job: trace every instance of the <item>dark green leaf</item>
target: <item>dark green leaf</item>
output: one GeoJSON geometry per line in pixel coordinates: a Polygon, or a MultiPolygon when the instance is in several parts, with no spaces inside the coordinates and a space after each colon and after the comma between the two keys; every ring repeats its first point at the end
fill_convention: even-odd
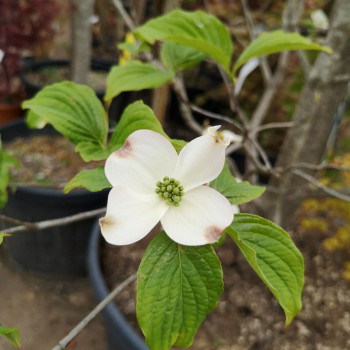
{"type": "Polygon", "coordinates": [[[211,245],[196,247],[181,246],[171,240],[163,231],[153,239],[146,251],[138,271],[137,304],[137,314],[139,323],[145,335],[148,346],[153,350],[168,350],[173,346],[186,347],[190,346],[198,328],[209,312],[215,308],[223,289],[221,265],[211,245]]]}
{"type": "Polygon", "coordinates": [[[225,230],[234,240],[241,250],[248,262],[270,290],[276,298],[281,306],[284,310],[286,317],[286,325],[288,325],[299,312],[301,308],[301,294],[304,282],[304,262],[301,254],[294,244],[290,237],[282,228],[271,222],[258,216],[245,214],[236,214],[233,223],[225,230]]]}
{"type": "Polygon", "coordinates": [[[164,15],[151,20],[136,29],[135,34],[144,40],[152,44],[157,40],[161,40],[170,41],[190,48],[201,52],[219,63],[228,73],[232,55],[233,47],[230,35],[223,23],[214,16],[201,11],[189,12],[178,9],[164,15]]]}

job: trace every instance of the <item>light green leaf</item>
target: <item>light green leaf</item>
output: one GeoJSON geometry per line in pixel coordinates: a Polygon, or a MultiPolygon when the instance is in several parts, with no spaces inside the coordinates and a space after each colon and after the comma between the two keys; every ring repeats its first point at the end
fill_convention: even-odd
{"type": "Polygon", "coordinates": [[[301,294],[304,282],[304,262],[301,254],[294,244],[290,237],[282,228],[271,222],[258,216],[245,214],[237,214],[231,226],[225,230],[234,240],[244,255],[248,262],[277,299],[280,305],[284,310],[286,317],[286,325],[288,325],[299,312],[302,306],[301,299],[301,294]]]}
{"type": "Polygon", "coordinates": [[[0,245],[3,243],[4,237],[8,237],[12,235],[4,233],[0,233],[0,245]]]}
{"type": "Polygon", "coordinates": [[[15,347],[20,348],[21,344],[21,340],[19,330],[15,328],[7,328],[0,324],[0,335],[4,335],[15,347]]]}
{"type": "Polygon", "coordinates": [[[117,148],[112,146],[108,147],[104,147],[102,148],[100,144],[98,144],[91,142],[81,142],[76,146],[75,151],[80,153],[80,154],[82,158],[85,162],[93,161],[97,161],[106,159],[111,153],[117,149],[117,148]]]}
{"type": "Polygon", "coordinates": [[[328,47],[322,46],[318,44],[313,42],[297,33],[286,33],[281,30],[277,30],[272,32],[262,34],[247,47],[245,49],[241,54],[237,60],[234,66],[233,70],[232,75],[235,75],[236,71],[245,63],[249,60],[254,57],[258,57],[280,52],[290,50],[319,50],[327,52],[332,54],[332,50],[328,47]]]}
{"type": "Polygon", "coordinates": [[[201,52],[215,61],[223,67],[228,73],[231,60],[233,48],[232,41],[229,33],[223,23],[214,16],[201,11],[189,12],[178,9],[164,15],[151,20],[136,29],[135,34],[151,44],[158,40],[170,41],[190,48],[201,52]]]}
{"type": "Polygon", "coordinates": [[[181,150],[187,143],[186,141],[178,139],[172,139],[170,140],[176,151],[179,153],[181,150]]]}
{"type": "Polygon", "coordinates": [[[147,89],[156,88],[163,85],[174,77],[174,71],[163,71],[151,64],[133,60],[134,61],[127,61],[124,65],[113,67],[110,72],[107,79],[107,89],[105,99],[109,100],[117,96],[122,92],[129,91],[137,91],[147,89]]]}
{"type": "Polygon", "coordinates": [[[137,54],[139,46],[139,43],[135,41],[136,42],[122,42],[116,45],[119,50],[126,51],[134,55],[137,54]]]}
{"type": "Polygon", "coordinates": [[[118,149],[124,144],[127,137],[132,133],[137,130],[144,129],[152,130],[162,135],[169,140],[177,151],[179,151],[183,148],[186,143],[185,141],[176,139],[170,139],[163,129],[159,121],[153,113],[152,109],[139,100],[127,106],[123,112],[122,116],[113,133],[110,140],[110,148],[118,149]]]}
{"type": "Polygon", "coordinates": [[[120,120],[115,129],[111,137],[110,145],[117,146],[121,147],[124,143],[127,137],[133,132],[140,129],[147,129],[152,130],[159,133],[165,137],[169,139],[165,133],[159,121],[155,116],[151,108],[146,105],[141,101],[136,101],[125,108],[122,115],[120,120]]]}
{"type": "Polygon", "coordinates": [[[117,43],[117,48],[120,50],[128,52],[134,55],[138,54],[140,52],[147,52],[151,50],[151,48],[147,43],[143,42],[123,42],[118,44],[117,43]]]}
{"type": "Polygon", "coordinates": [[[195,247],[181,246],[171,240],[163,231],[154,238],[146,250],[137,274],[138,283],[137,290],[137,315],[140,326],[146,338],[146,342],[152,350],[169,350],[173,345],[181,347],[189,347],[193,341],[194,336],[198,328],[209,312],[214,309],[223,290],[222,272],[221,265],[213,249],[210,245],[195,247]]]}
{"type": "Polygon", "coordinates": [[[41,118],[31,110],[29,110],[26,116],[26,122],[28,127],[32,129],[40,129],[44,127],[47,123],[46,121],[41,118]]]}
{"type": "Polygon", "coordinates": [[[218,177],[214,180],[210,182],[210,187],[215,189],[222,194],[229,200],[232,205],[237,205],[245,203],[250,201],[261,196],[265,190],[265,187],[261,186],[255,186],[251,185],[247,182],[238,183],[232,175],[226,164],[218,177]]]}
{"type": "Polygon", "coordinates": [[[164,65],[170,69],[174,71],[178,71],[187,69],[192,67],[196,65],[201,62],[205,58],[204,54],[200,52],[184,46],[171,42],[166,42],[162,45],[161,52],[161,59],[164,65]]]}
{"type": "Polygon", "coordinates": [[[19,167],[20,165],[18,161],[8,153],[2,150],[1,134],[0,137],[0,208],[4,207],[8,200],[7,189],[10,179],[10,169],[14,167],[19,167]]]}
{"type": "Polygon", "coordinates": [[[106,188],[110,188],[112,187],[108,181],[105,175],[104,168],[103,166],[96,167],[98,168],[88,170],[84,170],[77,174],[65,187],[63,191],[65,193],[69,193],[72,189],[82,187],[92,192],[97,192],[102,190],[106,188]]]}
{"type": "Polygon", "coordinates": [[[74,82],[64,81],[48,86],[43,89],[33,98],[24,102],[22,105],[24,109],[30,109],[28,121],[31,126],[38,126],[38,123],[45,122],[52,124],[55,129],[72,141],[76,145],[82,142],[92,142],[97,144],[101,144],[101,149],[105,146],[107,138],[108,126],[107,115],[102,104],[93,90],[86,86],[73,83],[74,82]]]}

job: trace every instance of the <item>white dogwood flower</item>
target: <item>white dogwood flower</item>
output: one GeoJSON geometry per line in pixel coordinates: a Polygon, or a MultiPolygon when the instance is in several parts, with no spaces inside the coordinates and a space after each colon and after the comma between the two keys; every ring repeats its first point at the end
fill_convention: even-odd
{"type": "Polygon", "coordinates": [[[225,162],[225,148],[229,144],[216,133],[220,126],[209,128],[207,133],[189,142],[178,154],[170,142],[160,134],[150,130],[137,130],[127,138],[123,147],[110,155],[106,162],[105,169],[106,176],[113,187],[109,193],[106,216],[100,220],[101,232],[108,243],[119,245],[124,245],[133,243],[141,239],[148,234],[155,225],[160,221],[166,233],[171,239],[180,244],[193,246],[214,243],[219,239],[223,230],[231,224],[234,215],[232,206],[226,198],[214,189],[206,185],[220,174],[225,162]]]}

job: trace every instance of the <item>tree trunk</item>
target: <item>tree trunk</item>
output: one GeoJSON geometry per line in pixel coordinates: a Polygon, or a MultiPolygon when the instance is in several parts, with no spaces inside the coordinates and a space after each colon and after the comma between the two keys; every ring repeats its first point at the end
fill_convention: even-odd
{"type": "MultiPolygon", "coordinates": [[[[332,55],[321,52],[311,70],[300,97],[293,119],[295,126],[288,132],[277,161],[277,167],[288,168],[297,163],[304,162],[318,165],[323,159],[326,145],[338,105],[345,96],[350,76],[350,23],[349,19],[350,11],[350,0],[336,0],[333,6],[330,30],[325,43],[335,51],[332,55]]],[[[267,193],[257,202],[258,208],[265,208],[259,212],[288,230],[293,227],[293,217],[302,200],[306,198],[309,185],[304,179],[290,172],[287,172],[278,179],[272,179],[269,185],[267,193]],[[274,187],[278,191],[271,191],[274,187]]],[[[313,171],[306,171],[312,175],[313,171]]]]}
{"type": "Polygon", "coordinates": [[[92,34],[90,19],[93,13],[94,0],[72,0],[72,30],[71,67],[71,78],[75,83],[86,84],[87,80],[87,75],[90,69],[92,34]]]}

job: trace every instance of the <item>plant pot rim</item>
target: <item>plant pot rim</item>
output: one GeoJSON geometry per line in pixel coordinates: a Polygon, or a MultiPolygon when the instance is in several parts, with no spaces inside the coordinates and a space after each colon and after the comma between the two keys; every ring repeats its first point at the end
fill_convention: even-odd
{"type": "MultiPolygon", "coordinates": [[[[32,90],[39,91],[43,88],[43,85],[38,84],[33,82],[27,77],[27,73],[39,71],[44,67],[58,66],[59,67],[69,67],[70,63],[69,59],[47,59],[37,60],[29,59],[25,60],[21,71],[19,75],[21,80],[25,86],[29,86],[32,90]]],[[[116,62],[99,59],[91,59],[91,62],[90,66],[91,70],[98,71],[103,71],[108,72],[113,64],[116,64],[116,62]]],[[[101,98],[105,94],[105,90],[96,90],[96,94],[101,98]]]]}
{"type": "MultiPolygon", "coordinates": [[[[144,341],[140,336],[127,321],[124,317],[114,301],[106,307],[102,313],[105,320],[106,325],[110,340],[110,350],[117,348],[121,350],[149,350],[144,341]],[[113,339],[118,342],[118,345],[111,343],[113,339]]],[[[88,262],[87,260],[89,278],[95,295],[95,299],[99,302],[106,298],[110,292],[106,284],[100,264],[99,253],[99,248],[102,241],[100,229],[98,220],[96,220],[92,230],[88,247],[88,262]]]]}

